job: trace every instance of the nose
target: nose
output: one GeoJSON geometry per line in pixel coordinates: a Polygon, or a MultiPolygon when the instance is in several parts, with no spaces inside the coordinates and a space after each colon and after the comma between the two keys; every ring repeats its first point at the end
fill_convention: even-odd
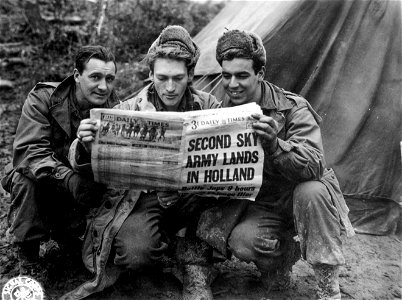
{"type": "Polygon", "coordinates": [[[98,85],[98,89],[103,91],[107,89],[106,79],[104,78],[100,80],[98,85]]]}
{"type": "Polygon", "coordinates": [[[173,80],[168,80],[167,85],[166,83],[166,88],[167,92],[174,92],[175,88],[175,84],[174,84],[173,80]]]}
{"type": "Polygon", "coordinates": [[[238,86],[238,83],[235,76],[232,76],[229,82],[229,86],[230,88],[234,88],[238,86]]]}

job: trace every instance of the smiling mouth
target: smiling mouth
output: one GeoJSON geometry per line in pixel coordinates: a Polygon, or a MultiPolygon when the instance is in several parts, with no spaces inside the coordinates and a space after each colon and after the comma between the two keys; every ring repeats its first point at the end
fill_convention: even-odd
{"type": "Polygon", "coordinates": [[[97,93],[95,92],[94,94],[100,97],[104,97],[108,95],[105,93],[106,94],[97,93]]]}
{"type": "Polygon", "coordinates": [[[234,96],[238,96],[242,94],[242,91],[230,91],[230,94],[234,96]]]}
{"type": "Polygon", "coordinates": [[[168,99],[173,99],[177,97],[177,95],[166,95],[164,96],[168,99]]]}

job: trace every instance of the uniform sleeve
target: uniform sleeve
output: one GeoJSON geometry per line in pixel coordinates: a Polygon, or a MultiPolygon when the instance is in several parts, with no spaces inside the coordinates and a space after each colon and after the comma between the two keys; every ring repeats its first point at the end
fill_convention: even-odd
{"type": "Polygon", "coordinates": [[[35,181],[45,179],[54,176],[58,179],[63,179],[66,175],[72,171],[69,167],[64,165],[63,163],[56,159],[56,154],[52,148],[53,142],[49,108],[47,101],[50,97],[51,93],[51,89],[38,89],[30,92],[23,106],[21,116],[18,125],[16,135],[14,142],[14,151],[13,164],[17,171],[35,181]]]}
{"type": "Polygon", "coordinates": [[[321,178],[323,174],[325,164],[323,154],[322,140],[320,128],[311,112],[306,104],[293,107],[286,119],[286,123],[285,127],[286,133],[284,139],[278,138],[278,147],[275,153],[268,156],[274,166],[278,172],[291,181],[299,182],[311,180],[317,180],[321,178]]]}
{"type": "Polygon", "coordinates": [[[94,173],[92,173],[91,162],[91,156],[85,149],[79,141],[78,139],[75,139],[71,145],[69,151],[68,158],[73,170],[77,172],[84,173],[90,175],[94,173]]]}

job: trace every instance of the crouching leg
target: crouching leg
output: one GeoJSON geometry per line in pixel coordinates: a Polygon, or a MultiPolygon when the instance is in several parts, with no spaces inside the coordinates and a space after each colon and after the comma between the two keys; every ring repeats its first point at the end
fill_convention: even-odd
{"type": "Polygon", "coordinates": [[[246,215],[243,219],[233,230],[228,240],[229,249],[234,256],[245,262],[254,262],[261,273],[261,280],[264,286],[268,291],[275,290],[283,290],[289,287],[291,283],[290,278],[292,267],[300,258],[300,249],[298,244],[293,237],[295,234],[293,229],[289,229],[285,222],[279,217],[271,212],[265,211],[263,207],[257,207],[257,205],[250,205],[246,215]]]}
{"type": "Polygon", "coordinates": [[[298,185],[294,192],[294,208],[296,225],[301,245],[302,256],[312,265],[315,275],[317,283],[317,299],[341,299],[339,284],[339,266],[345,263],[342,251],[341,228],[340,219],[336,208],[326,187],[323,183],[316,181],[310,181],[298,185]]]}
{"type": "Polygon", "coordinates": [[[113,246],[115,253],[114,264],[126,270],[140,270],[146,267],[158,265],[168,248],[168,244],[163,239],[159,229],[159,222],[158,220],[160,212],[157,206],[149,208],[143,203],[147,201],[145,200],[138,203],[138,208],[133,211],[127,218],[122,225],[114,240],[113,246]]]}
{"type": "Polygon", "coordinates": [[[54,185],[44,182],[35,182],[22,174],[16,172],[12,175],[10,187],[11,204],[8,216],[9,235],[15,247],[19,262],[19,271],[21,275],[29,275],[41,281],[46,281],[49,268],[57,267],[60,260],[55,260],[50,250],[46,248],[45,254],[39,257],[40,244],[49,240],[49,238],[59,241],[61,236],[63,240],[68,240],[71,246],[71,241],[75,241],[77,245],[73,250],[79,252],[80,247],[79,238],[85,231],[85,212],[78,207],[73,199],[63,190],[54,185]]]}
{"type": "Polygon", "coordinates": [[[195,237],[185,237],[183,238],[178,238],[176,247],[175,256],[178,264],[178,268],[175,273],[175,275],[183,284],[183,300],[212,300],[213,298],[211,287],[212,282],[216,278],[218,271],[213,267],[212,260],[212,248],[206,243],[195,237]]]}

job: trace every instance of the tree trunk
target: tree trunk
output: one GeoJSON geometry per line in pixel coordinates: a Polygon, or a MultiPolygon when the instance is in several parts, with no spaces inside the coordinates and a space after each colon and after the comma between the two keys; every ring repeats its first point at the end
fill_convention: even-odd
{"type": "Polygon", "coordinates": [[[98,2],[97,15],[97,17],[94,24],[94,30],[93,30],[91,35],[90,42],[91,44],[95,44],[101,33],[101,29],[104,21],[105,13],[107,5],[107,0],[102,0],[98,2]]]}
{"type": "Polygon", "coordinates": [[[41,18],[40,9],[38,2],[36,1],[33,2],[29,0],[28,0],[24,2],[24,13],[28,23],[32,29],[33,32],[38,33],[40,34],[45,32],[46,28],[46,24],[42,17],[41,18]]]}

